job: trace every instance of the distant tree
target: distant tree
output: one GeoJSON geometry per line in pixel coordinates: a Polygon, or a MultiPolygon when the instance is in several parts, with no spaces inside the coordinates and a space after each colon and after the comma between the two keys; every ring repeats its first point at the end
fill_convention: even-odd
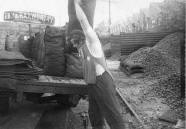
{"type": "MultiPolygon", "coordinates": [[[[184,31],[185,29],[185,10],[186,2],[183,0],[164,0],[163,2],[159,3],[151,3],[148,9],[141,9],[139,13],[135,14],[134,14],[130,17],[128,17],[125,21],[112,25],[111,30],[111,31],[113,34],[117,34],[121,32],[127,32],[125,33],[134,32],[143,32],[148,31],[152,32],[163,31],[176,31],[180,30],[184,31]]],[[[101,22],[96,29],[96,31],[103,34],[107,34],[108,32],[108,25],[104,24],[107,22],[101,22]]]]}
{"type": "Polygon", "coordinates": [[[95,29],[95,30],[100,36],[103,35],[108,35],[109,34],[108,31],[108,26],[105,21],[103,21],[97,25],[95,29]]]}
{"type": "Polygon", "coordinates": [[[159,3],[151,3],[148,9],[141,9],[139,13],[137,14],[132,14],[134,15],[130,17],[121,25],[123,29],[122,30],[122,31],[127,32],[134,32],[157,31],[176,31],[180,30],[184,31],[185,29],[185,10],[186,2],[183,0],[164,0],[163,2],[159,3]]]}
{"type": "Polygon", "coordinates": [[[166,0],[162,3],[161,10],[159,17],[160,23],[160,27],[159,25],[160,30],[173,31],[177,30],[181,30],[185,29],[185,3],[184,1],[176,0],[166,0]]]}

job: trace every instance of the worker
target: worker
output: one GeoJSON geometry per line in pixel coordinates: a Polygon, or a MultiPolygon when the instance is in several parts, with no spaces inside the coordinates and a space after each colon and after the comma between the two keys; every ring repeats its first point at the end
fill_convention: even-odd
{"type": "Polygon", "coordinates": [[[104,129],[105,125],[104,121],[105,119],[111,129],[127,129],[128,127],[128,121],[122,116],[121,109],[121,105],[120,105],[116,96],[116,91],[113,79],[111,74],[107,66],[106,61],[102,47],[100,41],[98,37],[89,23],[85,14],[80,5],[81,4],[81,0],[74,0],[76,14],[82,28],[83,32],[79,30],[75,30],[71,32],[71,41],[73,45],[73,46],[77,48],[82,58],[83,64],[83,69],[85,82],[90,85],[91,85],[91,87],[89,91],[89,116],[92,127],[92,129],[104,129]]]}

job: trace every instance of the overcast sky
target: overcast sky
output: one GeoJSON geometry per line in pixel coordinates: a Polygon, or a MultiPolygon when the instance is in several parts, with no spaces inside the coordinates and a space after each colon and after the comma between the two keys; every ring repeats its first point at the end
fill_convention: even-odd
{"type": "MultiPolygon", "coordinates": [[[[3,21],[3,17],[4,11],[29,11],[47,14],[55,17],[55,25],[60,26],[64,25],[68,20],[68,14],[67,10],[68,0],[0,0],[0,21],[3,21]]],[[[110,0],[112,1],[111,6],[111,18],[113,23],[119,20],[124,19],[132,14],[137,12],[142,8],[148,8],[150,2],[161,2],[164,0],[110,0]]],[[[108,0],[97,0],[94,22],[95,26],[99,23],[104,20],[108,20],[108,0]]]]}

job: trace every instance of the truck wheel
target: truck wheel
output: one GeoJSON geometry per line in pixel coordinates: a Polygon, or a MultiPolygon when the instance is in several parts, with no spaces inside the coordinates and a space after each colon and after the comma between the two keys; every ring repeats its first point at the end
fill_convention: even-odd
{"type": "Polygon", "coordinates": [[[26,96],[26,100],[29,101],[33,102],[34,103],[38,103],[36,104],[40,103],[40,98],[42,94],[40,93],[26,93],[25,91],[24,95],[26,96]]]}
{"type": "Polygon", "coordinates": [[[71,107],[76,107],[78,104],[81,97],[79,96],[81,95],[57,95],[57,102],[62,105],[64,106],[71,107]]]}

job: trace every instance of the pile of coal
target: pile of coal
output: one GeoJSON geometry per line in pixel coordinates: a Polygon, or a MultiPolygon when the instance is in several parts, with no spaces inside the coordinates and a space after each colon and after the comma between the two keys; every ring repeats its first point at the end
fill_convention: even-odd
{"type": "Polygon", "coordinates": [[[31,54],[32,60],[38,67],[43,69],[45,75],[56,76],[64,76],[65,74],[65,69],[66,65],[65,58],[65,30],[59,27],[49,26],[47,26],[44,33],[40,32],[35,34],[34,41],[33,39],[31,54]]]}
{"type": "Polygon", "coordinates": [[[129,55],[126,59],[125,57],[123,61],[122,59],[120,65],[122,67],[123,71],[129,73],[127,74],[139,73],[143,73],[144,77],[154,78],[158,78],[163,75],[180,74],[180,45],[184,40],[183,41],[184,38],[183,33],[176,33],[169,35],[156,44],[154,47],[145,47],[138,50],[129,55]]]}

